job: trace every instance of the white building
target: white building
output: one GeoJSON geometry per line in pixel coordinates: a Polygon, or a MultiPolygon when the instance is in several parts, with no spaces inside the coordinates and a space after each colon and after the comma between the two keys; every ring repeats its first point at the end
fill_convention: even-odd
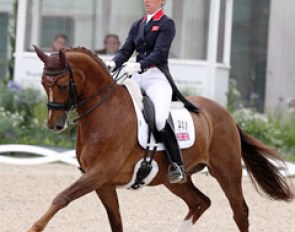
{"type": "Polygon", "coordinates": [[[285,107],[291,100],[295,101],[295,63],[294,59],[295,53],[295,28],[294,24],[295,20],[295,0],[286,0],[282,1],[278,0],[271,0],[270,17],[270,22],[268,42],[268,58],[266,84],[266,108],[273,111],[280,102],[285,107]]]}
{"type": "MultiPolygon", "coordinates": [[[[294,70],[292,66],[292,57],[295,48],[294,41],[294,28],[291,22],[295,14],[295,4],[293,0],[179,0],[168,0],[165,9],[166,14],[172,17],[176,23],[177,34],[173,44],[170,62],[171,71],[177,84],[182,90],[191,94],[198,94],[212,98],[225,105],[229,77],[237,80],[239,90],[246,105],[250,102],[253,96],[258,96],[257,107],[262,109],[265,102],[268,109],[272,109],[281,99],[295,98],[294,83],[294,70]]],[[[91,49],[95,49],[103,47],[104,36],[109,33],[117,33],[122,43],[125,39],[131,22],[141,17],[144,13],[142,1],[136,0],[107,0],[19,0],[17,43],[15,57],[15,80],[20,82],[24,85],[40,87],[40,77],[42,66],[32,49],[32,44],[36,44],[44,48],[48,48],[55,35],[62,32],[67,34],[72,46],[84,46],[91,49]]],[[[0,30],[9,28],[8,19],[12,11],[11,5],[14,0],[0,0],[0,30]]],[[[1,30],[0,37],[0,79],[6,62],[2,62],[9,52],[7,48],[8,39],[1,30]]],[[[101,57],[107,60],[111,57],[101,57]]]]}
{"type": "MultiPolygon", "coordinates": [[[[109,33],[118,34],[122,42],[125,40],[131,23],[144,15],[143,1],[133,0],[112,0],[108,1],[100,0],[87,0],[83,1],[75,0],[20,0],[18,5],[17,32],[17,38],[15,58],[15,68],[14,79],[26,86],[40,86],[40,76],[42,69],[42,64],[37,60],[36,55],[32,50],[32,44],[36,44],[44,48],[48,48],[55,35],[62,32],[68,35],[72,46],[84,46],[91,49],[96,49],[103,46],[104,36],[109,33]]],[[[229,71],[232,5],[233,0],[211,0],[184,0],[182,1],[167,1],[165,8],[165,13],[175,19],[177,29],[177,33],[172,50],[173,57],[170,61],[171,72],[180,89],[191,94],[200,94],[214,99],[223,104],[226,102],[226,94],[228,83],[229,71]]],[[[101,57],[107,60],[111,57],[101,57]]]]}

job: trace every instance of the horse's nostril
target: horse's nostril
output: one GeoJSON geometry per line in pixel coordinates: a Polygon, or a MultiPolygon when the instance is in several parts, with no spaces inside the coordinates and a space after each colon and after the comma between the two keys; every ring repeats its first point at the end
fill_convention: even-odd
{"type": "Polygon", "coordinates": [[[56,126],[55,130],[56,128],[56,131],[64,130],[62,129],[65,127],[61,126],[56,126]]]}

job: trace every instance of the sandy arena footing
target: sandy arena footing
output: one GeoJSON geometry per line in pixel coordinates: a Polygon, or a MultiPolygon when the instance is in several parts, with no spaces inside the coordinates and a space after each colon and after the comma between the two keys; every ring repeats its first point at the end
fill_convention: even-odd
{"type": "MultiPolygon", "coordinates": [[[[49,164],[30,166],[21,166],[0,164],[0,184],[1,188],[0,199],[0,232],[25,232],[31,225],[47,208],[55,196],[80,176],[80,172],[72,166],[61,164],[49,164]]],[[[163,186],[147,187],[138,191],[118,190],[119,199],[125,232],[176,232],[187,212],[187,207],[181,200],[173,195],[163,186]]],[[[243,177],[243,184],[244,194],[250,210],[250,232],[290,232],[295,231],[295,201],[288,203],[277,201],[272,201],[260,196],[255,190],[248,177],[243,177]]],[[[110,230],[105,210],[94,192],[73,202],[66,208],[60,211],[48,225],[46,232],[109,232],[110,230]]],[[[211,199],[212,204],[194,227],[193,231],[204,232],[239,232],[232,218],[232,213],[224,194],[215,179],[205,174],[196,174],[193,179],[196,186],[211,199]]]]}

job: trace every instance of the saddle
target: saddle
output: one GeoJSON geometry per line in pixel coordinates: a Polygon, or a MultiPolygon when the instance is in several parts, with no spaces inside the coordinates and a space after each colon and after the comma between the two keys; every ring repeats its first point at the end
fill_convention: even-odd
{"type": "MultiPolygon", "coordinates": [[[[165,150],[165,148],[161,141],[159,134],[156,128],[155,119],[155,111],[154,106],[151,100],[141,90],[138,84],[134,80],[130,79],[126,79],[122,84],[126,87],[129,92],[134,105],[135,110],[137,118],[138,130],[138,141],[141,147],[145,149],[147,148],[147,145],[157,145],[157,150],[165,150]],[[150,142],[147,143],[149,132],[153,132],[151,134],[150,142]]],[[[171,107],[171,112],[168,119],[169,124],[174,126],[174,131],[176,135],[181,149],[185,149],[190,147],[194,144],[195,138],[195,133],[194,124],[190,113],[184,106],[182,102],[176,101],[178,102],[172,102],[171,107]]]]}
{"type": "MultiPolygon", "coordinates": [[[[127,184],[120,187],[132,189],[138,189],[150,183],[156,175],[158,171],[158,166],[154,159],[155,154],[157,150],[164,150],[165,148],[161,140],[161,134],[156,130],[155,109],[154,104],[148,96],[142,91],[141,91],[139,86],[133,79],[126,79],[123,83],[129,92],[134,105],[135,110],[138,122],[138,136],[139,144],[145,149],[143,158],[136,164],[132,180],[127,184]],[[149,156],[148,154],[151,149],[151,153],[149,156]]],[[[174,131],[177,137],[181,149],[189,147],[193,145],[195,138],[194,124],[191,116],[187,109],[185,109],[182,102],[173,103],[171,112],[168,118],[168,123],[174,127],[174,131]]]]}

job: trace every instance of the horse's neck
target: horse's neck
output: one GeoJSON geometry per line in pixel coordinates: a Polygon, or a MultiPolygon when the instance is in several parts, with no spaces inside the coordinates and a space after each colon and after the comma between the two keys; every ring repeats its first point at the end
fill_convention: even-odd
{"type": "Polygon", "coordinates": [[[82,86],[78,86],[78,89],[80,89],[79,99],[82,101],[92,96],[93,96],[106,86],[111,84],[112,80],[112,78],[109,73],[103,65],[96,61],[91,57],[88,56],[84,54],[78,54],[80,55],[73,56],[69,56],[70,60],[73,64],[73,66],[77,69],[79,73],[78,74],[79,78],[76,78],[77,85],[78,84],[82,86]]]}
{"type": "MultiPolygon", "coordinates": [[[[95,137],[96,141],[113,140],[114,143],[120,140],[124,137],[132,136],[132,133],[135,133],[136,129],[136,117],[132,102],[127,90],[126,90],[124,86],[118,85],[115,90],[106,101],[99,106],[96,110],[91,113],[86,117],[80,121],[81,125],[87,132],[82,134],[87,137],[95,133],[96,139],[95,137]]],[[[81,110],[79,113],[83,113],[81,110]]]]}
{"type": "MultiPolygon", "coordinates": [[[[120,137],[120,133],[123,136],[126,132],[126,125],[136,125],[135,121],[136,117],[134,111],[132,101],[126,88],[113,82],[113,79],[110,75],[105,67],[100,63],[94,60],[90,57],[85,57],[82,53],[81,56],[76,55],[70,57],[73,64],[79,71],[83,73],[82,77],[77,79],[76,81],[78,85],[79,80],[82,87],[82,92],[79,96],[79,101],[81,102],[91,98],[91,100],[77,109],[79,115],[82,115],[94,106],[99,102],[102,102],[98,107],[80,120],[80,125],[89,132],[91,133],[99,131],[101,133],[106,137],[108,137],[108,133],[114,137],[114,131],[119,133],[115,133],[120,137]],[[101,91],[101,93],[92,99],[91,97],[95,95],[101,91]],[[84,79],[82,84],[82,79],[84,79]]],[[[137,129],[131,126],[127,126],[129,127],[135,130],[137,129]]],[[[87,133],[83,133],[85,137],[87,133]]]]}

